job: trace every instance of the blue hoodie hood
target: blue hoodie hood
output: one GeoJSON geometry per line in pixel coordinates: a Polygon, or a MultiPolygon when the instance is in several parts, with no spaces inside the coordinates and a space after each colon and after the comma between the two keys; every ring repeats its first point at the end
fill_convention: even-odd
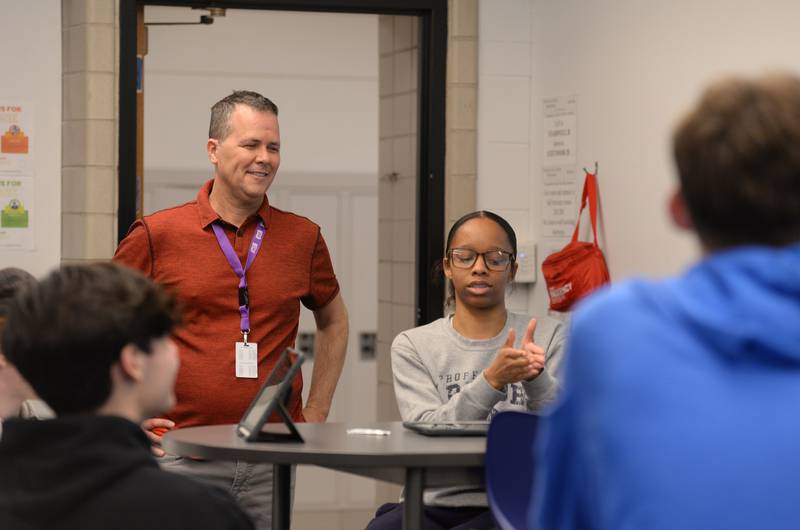
{"type": "Polygon", "coordinates": [[[759,362],[800,363],[800,244],[782,248],[762,247],[743,247],[713,254],[689,269],[685,275],[662,283],[659,289],[636,293],[649,298],[654,304],[661,305],[670,318],[678,320],[676,325],[703,339],[709,348],[721,354],[759,362]]]}

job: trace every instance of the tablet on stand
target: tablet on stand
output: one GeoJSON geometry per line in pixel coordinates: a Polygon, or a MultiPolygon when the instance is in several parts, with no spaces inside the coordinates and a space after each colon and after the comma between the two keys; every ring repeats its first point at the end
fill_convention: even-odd
{"type": "Polygon", "coordinates": [[[304,442],[303,437],[299,433],[286,407],[292,390],[292,381],[306,358],[304,352],[291,348],[286,348],[237,426],[236,433],[247,441],[268,441],[272,442],[285,441],[304,442]],[[277,413],[282,419],[282,423],[275,423],[267,424],[268,419],[273,413],[277,413]]]}

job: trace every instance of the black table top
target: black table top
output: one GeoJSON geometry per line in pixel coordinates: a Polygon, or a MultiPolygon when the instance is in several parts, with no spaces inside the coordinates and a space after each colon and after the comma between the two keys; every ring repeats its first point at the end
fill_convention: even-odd
{"type": "Polygon", "coordinates": [[[427,468],[476,467],[483,466],[486,441],[485,437],[461,437],[455,436],[433,437],[425,436],[404,428],[401,422],[348,422],[344,423],[300,423],[296,426],[306,442],[246,442],[235,433],[235,425],[225,425],[193,427],[171,431],[164,436],[163,447],[168,453],[209,459],[226,460],[235,459],[283,464],[308,464],[337,468],[378,466],[383,467],[423,467],[427,468]],[[388,430],[391,434],[383,436],[346,433],[350,428],[367,428],[388,430]]]}

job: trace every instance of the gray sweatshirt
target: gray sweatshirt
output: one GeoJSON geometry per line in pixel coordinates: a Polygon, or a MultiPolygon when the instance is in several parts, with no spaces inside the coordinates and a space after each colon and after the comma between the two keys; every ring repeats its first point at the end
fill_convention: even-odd
{"type": "MultiPolygon", "coordinates": [[[[400,333],[392,344],[392,362],[395,392],[401,416],[404,421],[485,420],[501,410],[540,410],[554,399],[559,389],[558,379],[565,342],[565,329],[560,321],[547,317],[538,317],[533,341],[545,350],[545,369],[534,380],[511,384],[501,391],[492,387],[483,376],[483,370],[488,367],[504,344],[510,327],[516,331],[515,348],[519,348],[531,316],[508,312],[506,324],[498,336],[485,340],[471,340],[462,336],[453,328],[451,315],[428,324],[400,333]]],[[[445,488],[426,490],[424,499],[425,505],[448,506],[487,506],[485,492],[479,489],[445,488]]]]}

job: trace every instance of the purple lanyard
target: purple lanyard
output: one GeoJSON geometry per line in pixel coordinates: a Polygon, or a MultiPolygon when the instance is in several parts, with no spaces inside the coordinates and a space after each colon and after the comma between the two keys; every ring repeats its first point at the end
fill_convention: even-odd
{"type": "Polygon", "coordinates": [[[246,272],[250,267],[260,249],[266,231],[263,221],[259,220],[256,230],[249,247],[246,263],[243,269],[239,258],[228,239],[222,227],[216,222],[211,225],[218,241],[220,247],[236,275],[239,277],[239,309],[241,317],[241,330],[244,336],[244,342],[247,343],[247,335],[250,331],[249,308],[249,297],[246,278],[246,272]]]}

